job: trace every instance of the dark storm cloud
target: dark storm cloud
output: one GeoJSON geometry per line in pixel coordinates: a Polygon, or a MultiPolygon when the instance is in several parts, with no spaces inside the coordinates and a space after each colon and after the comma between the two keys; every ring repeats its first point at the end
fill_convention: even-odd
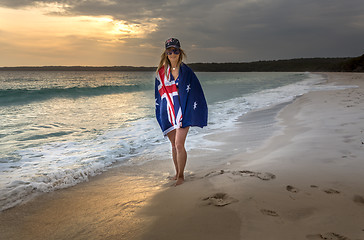
{"type": "Polygon", "coordinates": [[[16,8],[38,4],[55,2],[67,4],[66,15],[111,16],[117,20],[123,20],[133,23],[149,22],[157,18],[163,18],[158,23],[158,29],[144,39],[134,39],[126,40],[131,47],[147,42],[155,46],[161,46],[164,40],[170,36],[179,37],[186,49],[191,51],[191,61],[242,61],[306,57],[356,56],[363,53],[364,31],[364,2],[360,0],[276,0],[272,1],[260,0],[249,0],[245,1],[231,0],[182,0],[178,1],[162,0],[86,0],[52,1],[2,0],[0,5],[16,8]],[[203,54],[198,54],[198,49],[202,50],[203,54]]]}

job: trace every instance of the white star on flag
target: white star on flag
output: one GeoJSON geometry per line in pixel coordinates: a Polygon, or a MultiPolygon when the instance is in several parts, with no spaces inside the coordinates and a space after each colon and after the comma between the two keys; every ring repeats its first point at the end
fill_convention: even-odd
{"type": "Polygon", "coordinates": [[[190,85],[191,84],[187,85],[186,91],[189,92],[189,91],[191,88],[190,89],[190,85]]]}
{"type": "Polygon", "coordinates": [[[194,107],[194,111],[197,107],[197,102],[194,102],[193,109],[194,107]]]}
{"type": "Polygon", "coordinates": [[[155,104],[158,105],[159,105],[157,101],[157,97],[155,100],[156,101],[155,104]]]}

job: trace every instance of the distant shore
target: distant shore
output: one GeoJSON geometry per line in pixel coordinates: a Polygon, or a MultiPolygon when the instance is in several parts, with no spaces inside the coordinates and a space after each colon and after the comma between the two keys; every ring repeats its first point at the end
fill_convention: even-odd
{"type": "MultiPolygon", "coordinates": [[[[187,64],[195,71],[200,72],[307,72],[364,72],[364,55],[357,57],[331,58],[305,58],[282,60],[259,61],[253,62],[208,63],[191,63],[187,64]]],[[[132,66],[18,66],[16,67],[0,67],[0,71],[155,71],[157,67],[148,67],[142,66],[138,67],[132,66]]]]}

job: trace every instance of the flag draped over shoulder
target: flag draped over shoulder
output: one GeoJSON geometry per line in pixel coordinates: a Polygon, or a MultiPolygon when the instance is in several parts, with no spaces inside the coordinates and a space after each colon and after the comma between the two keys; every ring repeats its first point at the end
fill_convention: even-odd
{"type": "Polygon", "coordinates": [[[171,81],[170,66],[166,69],[163,67],[157,72],[155,80],[156,117],[164,135],[173,130],[182,127],[195,126],[202,127],[207,126],[207,122],[208,110],[207,105],[202,88],[198,79],[192,70],[186,65],[182,63],[180,67],[179,74],[178,88],[175,81],[171,81]]]}

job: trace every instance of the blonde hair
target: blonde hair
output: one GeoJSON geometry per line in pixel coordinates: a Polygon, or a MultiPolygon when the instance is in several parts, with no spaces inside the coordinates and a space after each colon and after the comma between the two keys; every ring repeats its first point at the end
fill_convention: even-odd
{"type": "MultiPolygon", "coordinates": [[[[171,66],[171,64],[168,58],[168,56],[166,52],[167,48],[161,55],[160,63],[159,64],[157,69],[157,73],[164,65],[165,69],[167,69],[168,66],[171,66]]],[[[184,51],[180,48],[179,49],[180,52],[178,61],[177,64],[178,67],[182,62],[184,58],[185,59],[187,57],[184,51]]]]}

